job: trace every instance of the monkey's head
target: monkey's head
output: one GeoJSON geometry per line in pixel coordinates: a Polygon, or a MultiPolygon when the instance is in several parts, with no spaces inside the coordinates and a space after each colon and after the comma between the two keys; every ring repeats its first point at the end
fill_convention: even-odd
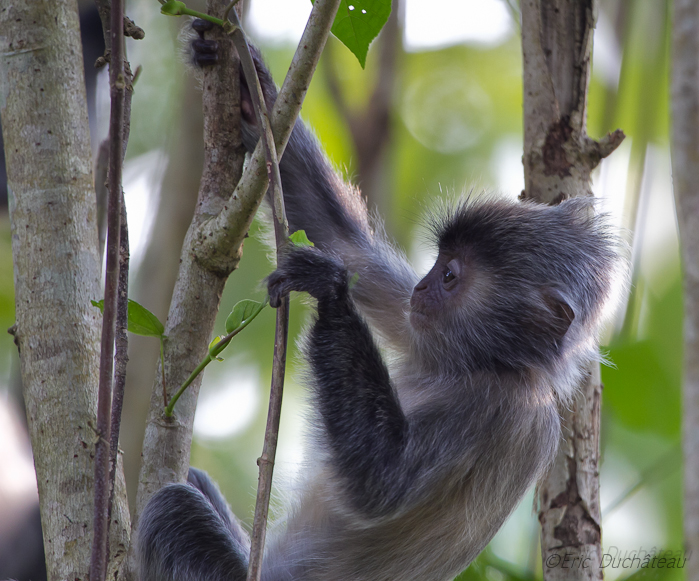
{"type": "Polygon", "coordinates": [[[434,268],[415,286],[410,303],[410,321],[422,346],[431,341],[437,349],[457,349],[452,358],[473,369],[514,370],[536,369],[561,372],[550,368],[579,363],[580,359],[597,357],[594,346],[603,308],[610,297],[613,275],[619,271],[619,241],[608,226],[604,216],[594,215],[591,200],[577,198],[553,207],[536,204],[489,199],[484,202],[467,200],[432,222],[438,243],[439,252],[434,268]]]}

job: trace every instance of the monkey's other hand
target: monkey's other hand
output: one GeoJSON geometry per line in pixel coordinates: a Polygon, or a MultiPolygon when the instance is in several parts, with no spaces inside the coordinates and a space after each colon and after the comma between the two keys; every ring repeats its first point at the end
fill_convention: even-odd
{"type": "Polygon", "coordinates": [[[280,260],[277,270],[270,275],[267,280],[270,305],[276,309],[280,306],[282,298],[292,291],[307,292],[319,301],[339,300],[348,296],[348,274],[343,264],[338,260],[314,248],[305,247],[303,248],[294,248],[285,254],[280,260]]]}
{"type": "Polygon", "coordinates": [[[199,38],[194,39],[191,44],[192,52],[192,60],[195,65],[201,68],[214,65],[218,62],[218,43],[214,40],[208,40],[204,38],[204,34],[209,31],[215,26],[212,22],[202,19],[194,19],[191,25],[192,29],[198,33],[199,38]]]}
{"type": "MultiPolygon", "coordinates": [[[[197,34],[190,43],[190,57],[193,65],[201,69],[218,64],[219,60],[225,58],[225,52],[216,40],[205,38],[205,34],[212,31],[216,25],[204,19],[194,19],[190,26],[197,34]]],[[[257,126],[257,120],[249,88],[241,67],[239,71],[240,77],[240,103],[242,120],[243,144],[249,152],[253,152],[259,139],[259,132],[257,126]]],[[[249,48],[263,92],[267,107],[270,111],[277,97],[277,89],[271,74],[265,65],[261,54],[258,48],[252,44],[248,44],[249,48]]]]}

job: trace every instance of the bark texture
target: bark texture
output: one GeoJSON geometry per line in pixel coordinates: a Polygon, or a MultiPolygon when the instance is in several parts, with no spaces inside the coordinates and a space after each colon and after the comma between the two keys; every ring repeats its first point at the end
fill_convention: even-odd
{"type": "Polygon", "coordinates": [[[687,580],[699,580],[699,189],[699,5],[691,0],[675,0],[674,7],[672,50],[671,104],[672,110],[672,161],[673,181],[681,243],[684,284],[685,317],[684,330],[683,440],[684,458],[684,519],[685,549],[689,558],[687,566],[687,580]]]}
{"type": "MultiPolygon", "coordinates": [[[[241,151],[239,124],[238,76],[225,66],[217,66],[204,74],[205,161],[198,202],[192,224],[184,241],[179,272],[166,325],[165,374],[169,397],[173,394],[207,353],[222,290],[227,277],[237,266],[242,250],[242,243],[269,181],[261,143],[256,149],[243,177],[236,187],[242,166],[242,157],[238,156],[241,165],[232,169],[231,163],[241,151]]],[[[188,467],[193,419],[201,375],[188,389],[179,401],[172,419],[163,415],[162,388],[158,371],[145,433],[142,465],[136,509],[138,515],[152,494],[167,483],[184,480],[188,467]]],[[[284,149],[327,37],[339,0],[318,0],[315,4],[309,22],[272,113],[272,122],[278,154],[284,149]]],[[[220,38],[219,43],[220,62],[226,62],[226,51],[232,50],[229,39],[220,38]]],[[[224,3],[208,9],[211,14],[222,14],[224,3]]]]}
{"type": "MultiPolygon", "coordinates": [[[[152,236],[131,290],[133,298],[153,312],[162,322],[166,319],[179,267],[179,261],[183,240],[192,220],[203,163],[203,126],[201,90],[195,86],[195,79],[189,79],[185,86],[176,138],[172,140],[168,165],[163,182],[157,208],[152,236]]],[[[131,505],[135,505],[143,441],[154,374],[154,363],[159,358],[159,343],[151,338],[131,335],[129,343],[129,361],[123,419],[124,428],[120,436],[120,444],[124,451],[124,460],[128,494],[131,505]]]]}
{"type": "MultiPolygon", "coordinates": [[[[50,580],[87,579],[90,555],[94,487],[93,468],[99,351],[100,314],[89,302],[101,296],[95,198],[77,8],[75,0],[59,0],[49,3],[31,0],[6,4],[0,14],[0,103],[11,204],[16,312],[15,339],[20,351],[22,380],[37,475],[48,576],[50,580]]],[[[117,556],[112,567],[119,566],[128,537],[129,523],[122,477],[119,473],[110,540],[110,553],[117,556]]]]}
{"type": "MultiPolygon", "coordinates": [[[[207,353],[222,292],[229,273],[237,266],[242,250],[241,244],[224,249],[227,260],[224,268],[217,270],[205,267],[195,257],[192,248],[202,225],[222,210],[240,177],[244,155],[240,133],[238,75],[234,71],[238,59],[233,54],[233,45],[219,28],[209,34],[218,41],[220,65],[203,72],[204,142],[204,168],[199,188],[199,196],[193,219],[183,244],[178,275],[175,285],[165,330],[165,376],[168,398],[173,395],[207,353]]],[[[185,480],[189,464],[193,419],[202,375],[198,377],[180,399],[171,418],[164,417],[163,388],[159,368],[151,395],[150,409],[146,426],[135,515],[140,513],[150,497],[165,484],[185,480]]],[[[226,4],[216,0],[216,6],[208,5],[208,12],[220,17],[226,4]]]]}
{"type": "MultiPolygon", "coordinates": [[[[597,142],[586,136],[586,97],[589,78],[592,38],[596,17],[596,2],[592,0],[523,0],[521,4],[524,78],[524,157],[525,189],[520,197],[554,205],[572,196],[591,195],[590,175],[601,159],[612,152],[625,136],[618,130],[597,142]]],[[[601,385],[599,375],[599,365],[595,364],[570,410],[563,410],[564,436],[555,464],[539,489],[542,554],[544,579],[602,579],[601,558],[601,540],[598,469],[601,385]]]]}
{"type": "Polygon", "coordinates": [[[524,157],[525,189],[523,197],[546,203],[557,203],[568,197],[592,194],[590,187],[590,175],[601,159],[611,153],[624,138],[619,130],[596,142],[586,135],[586,101],[589,78],[592,38],[596,15],[596,2],[592,0],[522,0],[522,31],[524,91],[524,157]]]}

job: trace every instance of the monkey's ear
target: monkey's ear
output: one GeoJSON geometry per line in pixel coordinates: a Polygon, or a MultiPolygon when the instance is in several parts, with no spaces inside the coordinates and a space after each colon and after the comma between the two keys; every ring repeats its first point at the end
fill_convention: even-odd
{"type": "Polygon", "coordinates": [[[554,339],[558,341],[562,339],[575,318],[575,314],[571,306],[557,289],[549,288],[543,288],[542,295],[549,312],[549,316],[547,321],[549,329],[553,335],[554,339]]]}

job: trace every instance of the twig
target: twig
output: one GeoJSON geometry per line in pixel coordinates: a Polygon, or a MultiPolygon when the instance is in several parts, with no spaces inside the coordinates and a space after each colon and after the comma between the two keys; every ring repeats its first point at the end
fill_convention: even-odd
{"type": "Polygon", "coordinates": [[[95,453],[95,490],[94,533],[89,577],[93,581],[103,581],[106,576],[108,528],[108,508],[110,492],[109,481],[109,445],[111,426],[111,397],[113,373],[114,342],[119,270],[119,244],[122,196],[121,186],[124,133],[124,100],[126,83],[124,76],[123,0],[113,0],[111,8],[111,44],[110,81],[111,104],[110,121],[110,159],[107,250],[104,309],[101,345],[97,419],[98,438],[95,453]]]}
{"type": "Polygon", "coordinates": [[[130,253],[129,248],[128,227],[126,211],[122,196],[119,246],[119,270],[115,345],[116,349],[115,360],[114,387],[112,397],[110,448],[110,473],[109,477],[110,491],[108,506],[108,521],[107,530],[109,531],[114,496],[117,465],[118,446],[128,359],[128,337],[127,333],[128,321],[128,298],[129,264],[130,253]]]}
{"type": "MultiPolygon", "coordinates": [[[[262,454],[258,460],[259,477],[248,570],[247,581],[260,581],[261,571],[267,524],[281,412],[288,338],[289,308],[289,300],[287,296],[277,310],[272,379],[267,423],[262,454]]],[[[288,227],[285,214],[280,173],[275,144],[268,113],[262,90],[250,50],[236,13],[230,9],[237,2],[233,2],[226,11],[226,16],[230,12],[233,25],[229,32],[237,49],[257,119],[265,152],[268,173],[273,193],[273,210],[277,255],[278,259],[288,243],[288,227]]]]}
{"type": "MultiPolygon", "coordinates": [[[[214,346],[210,346],[209,353],[204,360],[199,363],[182,385],[165,406],[164,413],[165,417],[172,417],[175,405],[181,396],[194,380],[208,365],[212,361],[223,351],[234,337],[245,329],[259,313],[259,311],[248,319],[241,325],[220,339],[220,341],[214,346]]],[[[264,304],[261,305],[260,309],[266,305],[268,298],[266,298],[264,304]]]]}
{"type": "MultiPolygon", "coordinates": [[[[242,173],[244,154],[239,128],[239,112],[237,59],[232,60],[232,40],[220,31],[213,32],[219,42],[220,65],[203,71],[204,147],[204,165],[199,184],[198,200],[182,248],[177,276],[172,292],[165,330],[167,340],[164,346],[163,359],[169,388],[177,388],[206,355],[225,282],[229,274],[237,265],[241,252],[240,245],[222,250],[229,258],[221,268],[215,271],[204,267],[195,259],[193,248],[201,223],[217,214],[227,201],[242,173]]],[[[201,375],[179,401],[173,419],[164,417],[162,375],[154,381],[143,445],[139,481],[133,522],[134,531],[138,526],[139,516],[151,496],[166,484],[185,480],[189,465],[192,428],[196,398],[201,381],[201,375]]],[[[129,549],[126,578],[136,579],[136,556],[133,543],[129,549]]],[[[222,13],[229,0],[207,0],[207,10],[212,13],[222,13]]]]}
{"type": "MultiPolygon", "coordinates": [[[[111,50],[111,32],[112,28],[111,11],[111,0],[95,0],[95,4],[97,8],[101,20],[105,43],[105,50],[104,55],[99,58],[96,66],[101,67],[109,61],[111,50]]],[[[145,36],[144,31],[129,18],[123,15],[122,24],[121,28],[124,35],[141,41],[145,36]]],[[[161,4],[166,0],[160,0],[161,4]]]]}
{"type": "Polygon", "coordinates": [[[260,581],[261,569],[272,484],[272,480],[280,420],[286,359],[289,315],[289,296],[285,297],[277,311],[272,379],[267,421],[262,455],[257,461],[259,468],[259,477],[251,543],[250,559],[248,569],[247,581],[260,581]]]}
{"type": "MultiPolygon", "coordinates": [[[[231,107],[231,90],[223,91],[219,88],[239,77],[214,66],[205,74],[204,93],[205,123],[205,165],[195,217],[183,245],[179,274],[173,293],[166,331],[168,338],[165,360],[168,367],[168,382],[178,385],[202,359],[206,340],[210,337],[214,318],[211,314],[218,305],[224,280],[238,264],[241,245],[269,183],[263,144],[259,145],[245,172],[245,177],[235,186],[237,179],[230,167],[234,142],[226,137],[233,132],[228,131],[239,115],[238,106],[231,107]],[[195,312],[198,318],[195,324],[189,320],[195,312]]],[[[162,396],[158,385],[151,399],[134,520],[137,526],[138,517],[150,497],[165,484],[176,479],[183,479],[188,467],[192,425],[197,391],[197,383],[180,401],[175,422],[163,421],[162,396]]],[[[290,134],[339,5],[339,0],[316,0],[306,29],[271,115],[277,153],[279,157],[290,134]]],[[[128,570],[135,571],[135,553],[130,549],[128,570]]]]}
{"type": "Polygon", "coordinates": [[[285,215],[280,173],[277,153],[269,115],[262,90],[252,56],[247,41],[236,12],[232,9],[239,0],[234,0],[226,10],[226,15],[231,15],[232,25],[228,23],[223,26],[231,36],[239,56],[245,78],[248,85],[254,110],[258,121],[267,164],[267,170],[273,192],[273,204],[275,235],[278,253],[287,244],[288,228],[285,215]]]}

